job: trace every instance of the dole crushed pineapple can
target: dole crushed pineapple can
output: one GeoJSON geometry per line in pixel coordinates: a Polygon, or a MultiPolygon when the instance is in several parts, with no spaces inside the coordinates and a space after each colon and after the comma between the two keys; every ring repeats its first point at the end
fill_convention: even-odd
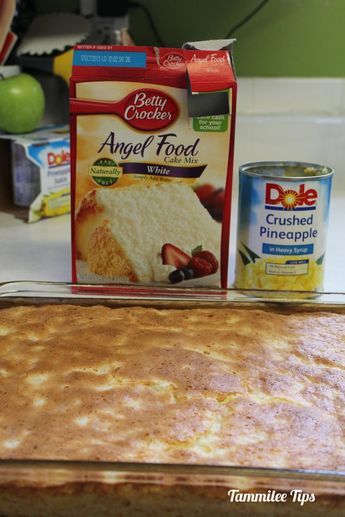
{"type": "Polygon", "coordinates": [[[331,187],[333,172],[331,168],[311,163],[291,162],[259,162],[243,164],[240,168],[239,200],[235,283],[237,288],[280,290],[319,290],[323,289],[324,265],[331,187]]]}

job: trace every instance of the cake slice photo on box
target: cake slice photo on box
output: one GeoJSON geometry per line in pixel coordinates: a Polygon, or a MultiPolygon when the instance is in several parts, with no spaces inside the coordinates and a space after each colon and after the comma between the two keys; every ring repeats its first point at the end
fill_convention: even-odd
{"type": "Polygon", "coordinates": [[[194,190],[189,186],[182,183],[167,182],[160,184],[140,184],[114,189],[94,189],[82,199],[76,217],[76,253],[79,263],[83,262],[84,272],[109,281],[148,283],[159,282],[175,284],[186,280],[209,277],[207,283],[219,283],[219,258],[220,226],[203,206],[194,190]]]}

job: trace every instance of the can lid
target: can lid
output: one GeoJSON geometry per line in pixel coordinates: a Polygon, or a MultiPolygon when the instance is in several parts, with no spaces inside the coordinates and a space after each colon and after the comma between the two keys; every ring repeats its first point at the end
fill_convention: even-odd
{"type": "Polygon", "coordinates": [[[333,168],[323,165],[314,163],[306,162],[280,161],[264,161],[260,162],[250,162],[240,165],[238,173],[253,176],[259,176],[263,178],[282,178],[287,181],[292,181],[300,179],[304,180],[307,178],[311,180],[332,176],[334,172],[333,168]]]}

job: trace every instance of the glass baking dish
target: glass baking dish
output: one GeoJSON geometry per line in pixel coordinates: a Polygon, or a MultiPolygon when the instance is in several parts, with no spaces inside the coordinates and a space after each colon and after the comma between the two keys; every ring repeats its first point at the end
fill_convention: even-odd
{"type": "MultiPolygon", "coordinates": [[[[212,513],[216,516],[275,515],[345,515],[345,471],[307,470],[299,470],[182,464],[168,464],[39,460],[0,460],[0,516],[73,516],[78,515],[99,516],[202,516],[212,513]]],[[[345,312],[345,293],[288,292],[243,290],[163,289],[137,288],[132,285],[117,287],[27,281],[0,284],[0,309],[18,305],[63,304],[94,305],[99,304],[115,307],[139,305],[164,308],[223,307],[265,308],[276,311],[292,311],[315,310],[345,312]]]]}

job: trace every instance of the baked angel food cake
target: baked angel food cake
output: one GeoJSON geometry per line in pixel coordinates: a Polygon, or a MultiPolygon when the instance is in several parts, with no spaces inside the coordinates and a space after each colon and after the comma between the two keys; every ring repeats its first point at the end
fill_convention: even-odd
{"type": "Polygon", "coordinates": [[[134,282],[169,282],[169,274],[177,268],[172,264],[165,264],[162,255],[162,247],[168,243],[185,254],[191,255],[193,250],[200,246],[218,258],[220,251],[220,225],[215,222],[201,203],[191,187],[181,183],[169,183],[149,185],[135,185],[115,189],[102,188],[91,191],[81,201],[76,217],[75,236],[77,258],[86,261],[89,269],[93,273],[111,279],[134,282]]]}
{"type": "MultiPolygon", "coordinates": [[[[99,306],[46,305],[39,307],[25,306],[0,310],[0,459],[33,459],[202,464],[293,469],[319,469],[340,472],[345,470],[345,315],[325,312],[302,312],[293,314],[228,308],[176,310],[133,307],[116,309],[99,306]]],[[[85,515],[204,516],[212,509],[215,515],[228,515],[231,508],[227,495],[228,486],[193,487],[181,485],[165,486],[164,477],[159,484],[135,484],[132,478],[112,485],[107,477],[95,484],[90,483],[91,475],[81,483],[65,485],[63,476],[51,490],[49,474],[36,485],[30,477],[22,479],[18,471],[12,484],[0,488],[0,515],[77,515],[81,504],[85,515]]],[[[339,515],[340,499],[327,498],[327,515],[339,515]]],[[[259,505],[257,515],[281,515],[269,511],[274,507],[259,505]]],[[[236,515],[248,515],[252,506],[236,505],[236,515]]],[[[286,506],[282,515],[299,515],[297,505],[286,506]]],[[[314,515],[324,515],[316,504],[311,506],[314,515]]],[[[249,490],[263,490],[263,479],[255,486],[249,490]]],[[[241,490],[245,490],[247,481],[241,477],[241,490]]],[[[296,479],[297,488],[303,488],[302,480],[296,479]]]]}

